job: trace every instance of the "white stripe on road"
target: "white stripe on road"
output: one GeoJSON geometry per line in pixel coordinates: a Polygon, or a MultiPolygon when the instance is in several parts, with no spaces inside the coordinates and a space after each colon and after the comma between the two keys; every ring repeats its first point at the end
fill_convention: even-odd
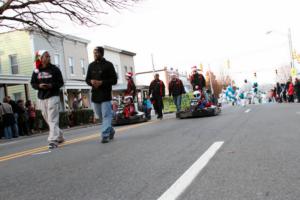
{"type": "Polygon", "coordinates": [[[250,109],[248,109],[244,112],[247,113],[248,113],[252,110],[250,109]]]}
{"type": "Polygon", "coordinates": [[[169,189],[158,198],[158,200],[174,200],[178,198],[186,189],[193,181],[196,177],[201,171],[208,163],[210,160],[216,153],[220,148],[223,145],[224,141],[218,141],[220,142],[216,142],[210,146],[208,150],[187,170],[169,189]]]}
{"type": "Polygon", "coordinates": [[[300,115],[300,112],[297,112],[295,113],[300,115]]]}

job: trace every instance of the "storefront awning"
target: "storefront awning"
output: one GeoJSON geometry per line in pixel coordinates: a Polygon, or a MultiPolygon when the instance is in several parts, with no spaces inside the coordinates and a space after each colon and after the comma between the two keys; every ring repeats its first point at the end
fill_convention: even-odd
{"type": "Polygon", "coordinates": [[[88,85],[87,85],[85,81],[77,81],[73,80],[69,80],[65,82],[64,88],[67,89],[88,89],[88,90],[92,88],[88,85]]]}
{"type": "Polygon", "coordinates": [[[29,84],[30,82],[31,77],[30,76],[22,75],[7,75],[1,74],[0,77],[0,86],[5,85],[3,84],[8,85],[18,85],[29,84]]]}

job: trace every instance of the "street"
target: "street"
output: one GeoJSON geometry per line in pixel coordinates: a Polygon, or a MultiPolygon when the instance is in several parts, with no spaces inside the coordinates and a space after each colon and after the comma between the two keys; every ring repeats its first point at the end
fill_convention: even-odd
{"type": "Polygon", "coordinates": [[[167,114],[163,120],[153,120],[148,123],[117,127],[115,140],[107,144],[101,144],[99,132],[97,126],[66,131],[65,137],[67,142],[59,148],[50,151],[46,148],[48,136],[44,135],[0,144],[0,199],[7,200],[141,200],[164,199],[163,195],[181,177],[191,183],[184,186],[180,184],[176,189],[178,196],[170,197],[165,199],[217,200],[258,200],[262,199],[283,200],[297,200],[300,196],[300,144],[300,104],[274,104],[252,105],[244,107],[224,107],[220,116],[179,120],[175,118],[175,114],[167,114]],[[219,145],[210,156],[203,168],[194,167],[195,173],[190,177],[182,175],[197,161],[203,163],[201,156],[210,151],[210,147],[215,144],[219,145]]]}

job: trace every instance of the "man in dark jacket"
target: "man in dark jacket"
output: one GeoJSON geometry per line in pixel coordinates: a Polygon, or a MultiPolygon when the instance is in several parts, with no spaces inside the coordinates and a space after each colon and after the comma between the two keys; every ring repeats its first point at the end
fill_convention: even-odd
{"type": "Polygon", "coordinates": [[[64,84],[62,75],[60,69],[54,65],[50,61],[50,56],[48,52],[49,51],[41,50],[36,52],[35,57],[36,68],[32,75],[31,80],[31,84],[34,89],[38,90],[38,97],[43,117],[49,126],[49,135],[48,139],[49,145],[49,149],[57,148],[59,143],[64,142],[63,134],[59,127],[59,117],[60,99],[59,94],[60,96],[60,89],[64,84]]]}
{"type": "Polygon", "coordinates": [[[182,81],[178,78],[177,78],[175,74],[173,74],[171,75],[172,79],[169,84],[169,96],[173,96],[173,100],[175,105],[176,105],[177,111],[178,113],[181,109],[181,102],[182,94],[185,94],[185,90],[182,81]]]}
{"type": "Polygon", "coordinates": [[[206,82],[205,77],[201,74],[198,73],[197,68],[195,65],[193,68],[192,66],[192,74],[190,78],[191,85],[193,86],[193,90],[196,91],[194,90],[199,90],[204,91],[204,89],[206,86],[206,82]]]}
{"type": "Polygon", "coordinates": [[[165,86],[163,82],[159,78],[159,74],[155,74],[155,78],[151,83],[149,89],[149,96],[153,95],[152,96],[151,100],[153,103],[154,108],[158,116],[157,117],[158,119],[162,119],[163,117],[162,111],[163,107],[163,101],[162,99],[165,95],[165,86]]]}
{"type": "Polygon", "coordinates": [[[86,83],[92,87],[92,102],[94,103],[94,107],[95,111],[99,117],[102,117],[102,126],[101,130],[102,134],[102,143],[107,143],[114,138],[115,131],[112,127],[111,122],[112,124],[112,106],[111,102],[112,98],[112,85],[115,85],[117,82],[117,75],[114,67],[112,63],[108,61],[104,58],[104,47],[96,47],[93,52],[94,54],[94,62],[90,63],[88,69],[86,79],[86,83]]]}

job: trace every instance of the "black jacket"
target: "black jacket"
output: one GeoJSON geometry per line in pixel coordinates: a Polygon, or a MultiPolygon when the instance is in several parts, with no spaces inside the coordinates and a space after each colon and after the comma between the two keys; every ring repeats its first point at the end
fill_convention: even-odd
{"type": "Polygon", "coordinates": [[[171,80],[169,84],[169,96],[176,96],[181,95],[185,93],[185,91],[182,81],[180,79],[176,78],[175,80],[171,80]]]}
{"type": "Polygon", "coordinates": [[[59,96],[60,92],[60,88],[64,85],[63,78],[61,72],[59,68],[52,64],[49,64],[48,67],[44,68],[40,68],[38,73],[33,72],[31,79],[31,84],[34,89],[38,90],[38,98],[44,100],[42,99],[47,99],[54,96],[59,96]],[[52,88],[45,90],[38,87],[40,83],[51,84],[52,84],[52,88]]]}
{"type": "Polygon", "coordinates": [[[92,86],[91,81],[92,80],[99,80],[103,81],[102,85],[100,87],[96,88],[92,87],[92,102],[99,103],[112,100],[112,85],[115,85],[117,82],[117,75],[115,71],[114,67],[112,63],[102,58],[102,60],[100,61],[95,61],[89,64],[88,70],[86,78],[86,83],[91,86],[92,86]]]}
{"type": "Polygon", "coordinates": [[[155,98],[160,98],[165,96],[165,86],[163,82],[164,81],[158,80],[153,80],[150,85],[149,90],[149,97],[152,93],[152,97],[155,98]]]}

